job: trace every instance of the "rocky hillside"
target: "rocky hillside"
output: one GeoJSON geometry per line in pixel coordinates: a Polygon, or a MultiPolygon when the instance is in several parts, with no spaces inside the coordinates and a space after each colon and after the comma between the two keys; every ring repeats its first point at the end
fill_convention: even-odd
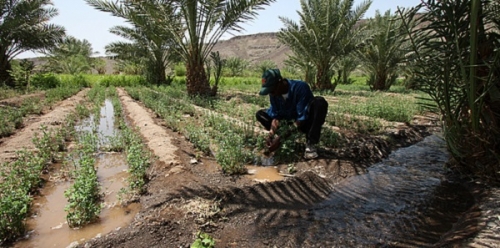
{"type": "Polygon", "coordinates": [[[236,36],[230,39],[220,41],[214,46],[214,51],[219,51],[222,58],[237,57],[244,59],[253,63],[257,63],[261,61],[268,60],[274,61],[277,65],[281,67],[288,56],[290,49],[286,46],[280,43],[277,38],[277,33],[259,33],[257,34],[236,36]]]}

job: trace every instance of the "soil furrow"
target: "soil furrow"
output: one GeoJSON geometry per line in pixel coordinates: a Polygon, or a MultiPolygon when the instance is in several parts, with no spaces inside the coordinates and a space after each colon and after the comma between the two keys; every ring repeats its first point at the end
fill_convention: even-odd
{"type": "Polygon", "coordinates": [[[60,126],[71,112],[75,110],[76,106],[84,101],[89,89],[85,89],[73,96],[60,102],[60,103],[53,107],[52,111],[40,117],[35,121],[31,123],[11,136],[3,140],[3,141],[0,145],[0,164],[10,161],[16,158],[16,152],[23,149],[30,150],[36,149],[32,141],[35,136],[35,133],[39,133],[42,127],[44,126],[50,129],[60,126]]]}
{"type": "Polygon", "coordinates": [[[175,154],[177,147],[173,144],[172,137],[169,136],[163,127],[155,124],[153,119],[149,113],[151,111],[144,108],[133,100],[123,89],[117,89],[124,110],[134,126],[137,127],[143,138],[147,140],[147,146],[160,161],[166,165],[179,164],[179,160],[175,154]]]}

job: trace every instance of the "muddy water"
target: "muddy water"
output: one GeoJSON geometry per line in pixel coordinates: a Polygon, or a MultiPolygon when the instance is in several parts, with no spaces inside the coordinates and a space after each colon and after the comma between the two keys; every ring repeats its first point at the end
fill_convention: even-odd
{"type": "MultiPolygon", "coordinates": [[[[66,247],[72,243],[79,242],[90,239],[99,235],[103,235],[118,228],[127,226],[138,212],[140,208],[140,204],[131,204],[125,207],[119,205],[118,193],[122,188],[126,186],[126,178],[128,177],[126,160],[124,154],[112,153],[100,153],[96,159],[97,174],[103,196],[103,207],[98,222],[92,224],[80,229],[70,229],[65,219],[66,213],[64,209],[67,203],[64,192],[70,187],[71,183],[66,181],[49,181],[42,190],[39,197],[33,201],[35,214],[27,221],[29,232],[26,239],[15,244],[15,247],[66,247]]],[[[100,143],[104,144],[108,143],[107,138],[113,136],[115,132],[114,125],[114,111],[110,101],[107,100],[101,111],[100,120],[98,128],[100,143]]],[[[93,117],[89,117],[76,129],[80,131],[92,131],[93,117]]]]}
{"type": "Polygon", "coordinates": [[[310,231],[307,235],[299,238],[295,242],[303,244],[319,244],[333,246],[428,247],[438,242],[441,236],[451,229],[453,224],[463,212],[473,205],[472,195],[460,185],[445,180],[445,172],[444,165],[448,158],[443,140],[435,136],[431,136],[416,145],[396,151],[388,159],[371,167],[366,174],[350,178],[335,186],[333,191],[326,200],[311,209],[308,220],[301,220],[301,225],[308,227],[310,231]]]}
{"type": "Polygon", "coordinates": [[[260,182],[269,182],[283,180],[284,178],[279,172],[277,168],[278,167],[270,166],[247,166],[248,173],[248,177],[253,180],[260,182]]]}

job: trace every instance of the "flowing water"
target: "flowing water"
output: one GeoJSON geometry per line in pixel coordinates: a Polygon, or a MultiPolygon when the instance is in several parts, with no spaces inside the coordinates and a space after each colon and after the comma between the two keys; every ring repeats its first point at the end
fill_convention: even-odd
{"type": "MultiPolygon", "coordinates": [[[[69,228],[65,218],[66,214],[64,208],[67,203],[64,193],[72,183],[64,180],[50,180],[40,192],[40,196],[34,199],[33,204],[35,213],[27,222],[29,232],[26,238],[16,243],[14,247],[66,247],[72,243],[84,241],[100,235],[103,235],[118,228],[127,226],[133,219],[140,209],[140,205],[136,203],[124,207],[119,204],[118,193],[122,188],[126,187],[126,179],[128,175],[125,155],[120,153],[99,153],[96,162],[97,174],[103,196],[103,208],[99,217],[99,221],[79,229],[75,229],[69,228]]],[[[101,110],[98,128],[100,144],[105,146],[109,141],[109,137],[115,136],[114,117],[114,110],[110,100],[106,100],[104,105],[101,110]]],[[[91,131],[94,124],[94,118],[92,116],[82,122],[76,129],[79,131],[91,131]]],[[[58,175],[56,170],[53,175],[58,175]]]]}
{"type": "Polygon", "coordinates": [[[310,226],[309,230],[313,230],[301,242],[315,242],[319,241],[324,245],[331,246],[350,246],[405,247],[427,247],[439,241],[442,235],[449,231],[462,213],[469,209],[473,203],[473,197],[467,190],[460,185],[446,180],[444,165],[449,158],[443,140],[436,136],[429,136],[419,143],[410,147],[401,149],[391,154],[389,158],[369,168],[366,174],[349,178],[334,186],[333,191],[327,199],[310,210],[310,217],[304,224],[310,226]]]}

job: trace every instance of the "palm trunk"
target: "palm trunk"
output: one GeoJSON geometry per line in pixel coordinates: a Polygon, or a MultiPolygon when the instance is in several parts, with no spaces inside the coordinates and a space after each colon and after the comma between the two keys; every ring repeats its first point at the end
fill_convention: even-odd
{"type": "Polygon", "coordinates": [[[199,60],[192,60],[187,62],[186,67],[186,83],[187,87],[188,95],[193,96],[195,95],[206,96],[212,95],[211,89],[209,83],[205,69],[203,61],[199,60]]]}
{"type": "Polygon", "coordinates": [[[15,83],[12,77],[9,72],[12,68],[9,60],[8,60],[6,55],[2,54],[0,54],[0,84],[5,85],[11,87],[15,87],[15,83]]]}
{"type": "Polygon", "coordinates": [[[320,90],[334,90],[335,88],[331,81],[332,77],[332,75],[330,71],[326,68],[329,68],[329,65],[321,65],[323,66],[318,66],[317,70],[316,79],[316,83],[318,86],[320,90]]]}

